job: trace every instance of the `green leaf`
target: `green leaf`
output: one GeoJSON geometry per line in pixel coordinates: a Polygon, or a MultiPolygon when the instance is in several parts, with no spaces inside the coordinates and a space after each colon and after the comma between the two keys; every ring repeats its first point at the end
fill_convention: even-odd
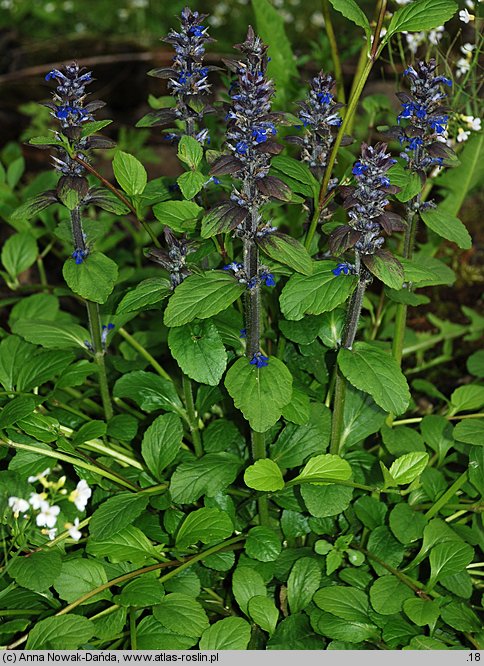
{"type": "Polygon", "coordinates": [[[9,401],[1,410],[0,415],[0,428],[5,428],[30,415],[36,408],[37,404],[35,399],[27,396],[19,396],[9,401]]]}
{"type": "Polygon", "coordinates": [[[339,641],[346,641],[351,644],[358,643],[368,640],[377,640],[379,629],[369,621],[365,622],[357,622],[344,620],[328,612],[317,609],[311,615],[312,626],[321,634],[329,638],[339,641]]]}
{"type": "Polygon", "coordinates": [[[408,484],[415,480],[423,471],[427,465],[429,458],[429,454],[422,452],[411,452],[400,457],[392,463],[389,471],[395,481],[399,485],[408,484]]]}
{"type": "Polygon", "coordinates": [[[200,143],[195,138],[185,135],[180,140],[178,144],[178,151],[177,155],[180,160],[189,166],[189,168],[193,170],[197,169],[203,157],[203,149],[200,143]]]}
{"type": "Polygon", "coordinates": [[[129,492],[122,492],[104,501],[94,512],[91,519],[89,528],[92,539],[102,540],[107,539],[132,523],[132,521],[142,513],[148,504],[149,498],[141,495],[134,495],[129,492]]]}
{"type": "Polygon", "coordinates": [[[93,420],[84,424],[75,432],[71,442],[75,447],[89,440],[104,436],[106,433],[107,427],[105,422],[98,420],[93,420]]]}
{"type": "Polygon", "coordinates": [[[93,635],[95,630],[94,625],[88,618],[77,615],[64,615],[60,616],[49,617],[36,623],[32,630],[30,631],[25,648],[28,650],[76,650],[82,645],[88,642],[93,635]]]}
{"type": "Polygon", "coordinates": [[[181,326],[197,318],[206,319],[228,308],[245,290],[245,286],[240,284],[229,273],[218,271],[213,271],[198,275],[190,275],[176,288],[167,306],[164,317],[165,326],[181,326]]]}
{"type": "Polygon", "coordinates": [[[369,22],[366,16],[358,5],[354,0],[330,0],[333,7],[345,17],[357,25],[363,28],[366,34],[369,43],[371,35],[371,30],[369,22]]]}
{"type": "Polygon", "coordinates": [[[257,243],[261,250],[272,259],[289,266],[296,271],[305,275],[312,275],[313,263],[311,257],[305,247],[297,240],[285,234],[276,232],[267,235],[257,240],[257,243]]]}
{"type": "Polygon", "coordinates": [[[116,310],[116,315],[132,312],[136,312],[141,310],[154,309],[151,306],[158,304],[171,293],[171,286],[169,281],[165,278],[149,278],[139,283],[135,288],[128,291],[121,300],[116,310]]]}
{"type": "Polygon", "coordinates": [[[183,426],[180,418],[176,415],[172,413],[158,416],[144,433],[141,449],[142,455],[148,468],[156,479],[161,479],[164,469],[174,461],[180,449],[183,438],[183,426]]]}
{"type": "Polygon", "coordinates": [[[451,414],[454,415],[459,412],[478,410],[484,406],[484,386],[473,384],[459,387],[450,395],[451,405],[451,414]]]}
{"type": "Polygon", "coordinates": [[[186,595],[178,593],[170,593],[165,596],[158,605],[154,608],[153,613],[154,617],[164,626],[174,632],[179,633],[181,629],[184,634],[197,639],[208,628],[209,624],[208,618],[200,603],[186,595]]]}
{"type": "Polygon", "coordinates": [[[81,134],[81,138],[84,138],[96,133],[112,123],[114,121],[106,119],[106,120],[95,121],[89,122],[83,124],[81,134]]]}
{"type": "Polygon", "coordinates": [[[23,366],[20,369],[17,380],[17,386],[18,390],[23,391],[29,390],[41,385],[51,380],[59,374],[63,372],[74,359],[74,355],[70,351],[48,350],[42,350],[36,354],[23,366]]]}
{"type": "Polygon", "coordinates": [[[443,24],[450,19],[454,15],[458,8],[456,4],[450,0],[419,0],[403,7],[396,11],[391,20],[386,37],[387,40],[394,34],[398,32],[410,32],[430,30],[443,24]]]}
{"type": "Polygon", "coordinates": [[[182,404],[173,383],[159,376],[149,372],[141,371],[133,371],[122,376],[115,384],[113,390],[113,397],[129,398],[135,402],[143,411],[152,412],[161,409],[168,411],[172,411],[179,412],[182,408],[182,404]]]}
{"type": "Polygon", "coordinates": [[[450,541],[449,542],[439,543],[432,548],[429,556],[431,571],[429,585],[432,586],[442,577],[458,573],[466,567],[472,560],[474,555],[474,551],[472,547],[465,542],[450,541]]]}
{"type": "Polygon", "coordinates": [[[168,335],[168,343],[171,353],[185,374],[195,381],[213,386],[218,385],[226,368],[227,356],[221,337],[215,324],[211,321],[196,320],[186,325],[171,328],[168,335]]]}
{"type": "Polygon", "coordinates": [[[200,650],[245,650],[249,642],[251,634],[251,629],[249,624],[244,619],[235,617],[230,617],[218,621],[211,625],[203,634],[200,640],[199,647],[200,650]]]}
{"type": "Polygon", "coordinates": [[[352,474],[351,468],[347,461],[342,459],[340,456],[331,454],[324,454],[313,457],[309,460],[302,471],[292,482],[297,482],[303,480],[309,481],[314,478],[312,482],[323,481],[347,480],[351,478],[352,474]]]}
{"type": "Polygon", "coordinates": [[[270,562],[276,560],[280,554],[282,548],[281,541],[277,533],[272,528],[261,526],[257,526],[250,529],[245,544],[245,550],[248,556],[256,560],[263,562],[270,562]]]}
{"type": "Polygon", "coordinates": [[[14,323],[12,327],[12,331],[29,341],[47,348],[58,349],[67,349],[80,347],[85,349],[84,341],[90,337],[86,329],[75,324],[68,324],[54,323],[50,321],[32,320],[21,320],[14,323]]]}
{"type": "Polygon", "coordinates": [[[403,604],[403,609],[405,613],[413,623],[420,627],[428,625],[433,627],[439,617],[440,613],[439,605],[434,601],[415,598],[409,598],[403,604]]]}
{"type": "Polygon", "coordinates": [[[114,598],[115,603],[124,606],[145,608],[151,606],[158,605],[164,597],[165,592],[162,584],[157,580],[144,576],[130,582],[122,588],[121,593],[114,598]]]}
{"type": "Polygon", "coordinates": [[[395,577],[391,575],[384,575],[376,580],[372,585],[370,589],[370,599],[373,609],[378,613],[382,615],[392,615],[401,611],[404,603],[407,599],[414,598],[414,593],[410,588],[395,577]]]}
{"type": "Polygon", "coordinates": [[[17,225],[22,225],[22,228],[28,227],[27,221],[32,218],[37,216],[37,214],[58,201],[55,191],[49,191],[28,200],[13,211],[10,218],[11,223],[17,225]]]}
{"type": "Polygon", "coordinates": [[[434,286],[442,284],[452,284],[456,278],[455,273],[441,261],[432,257],[426,256],[414,261],[401,258],[400,261],[404,268],[405,280],[413,283],[414,286],[419,287],[434,286]]]}
{"type": "Polygon", "coordinates": [[[441,609],[441,618],[446,624],[459,631],[468,632],[478,632],[482,630],[482,624],[480,620],[477,616],[465,603],[457,601],[453,601],[441,609]]]}
{"type": "Polygon", "coordinates": [[[106,557],[113,563],[123,562],[144,563],[146,559],[159,558],[159,554],[154,548],[149,540],[141,530],[131,524],[116,533],[102,539],[89,537],[86,552],[96,557],[106,557]]]}
{"type": "Polygon", "coordinates": [[[353,587],[343,586],[338,585],[323,588],[317,591],[313,599],[316,605],[323,610],[348,621],[365,623],[370,621],[368,616],[369,610],[369,601],[366,593],[353,587]]]}
{"type": "Polygon", "coordinates": [[[195,203],[190,201],[167,201],[156,204],[153,208],[153,212],[155,216],[162,224],[167,226],[174,231],[182,233],[193,231],[196,227],[196,220],[202,208],[195,203]]]}
{"type": "Polygon", "coordinates": [[[54,133],[50,136],[38,136],[30,138],[27,142],[31,145],[38,146],[52,145],[59,146],[64,146],[67,140],[59,139],[54,133]]]}
{"type": "Polygon", "coordinates": [[[409,544],[423,537],[423,531],[427,522],[425,516],[414,510],[406,503],[400,503],[393,508],[390,514],[389,521],[390,527],[393,533],[400,542],[404,544],[409,544]]]}
{"type": "Polygon", "coordinates": [[[56,549],[52,548],[44,551],[37,551],[29,554],[29,557],[21,556],[11,561],[9,568],[9,575],[20,586],[36,592],[44,592],[50,588],[58,577],[60,573],[61,561],[61,553],[56,549]]]}
{"type": "Polygon", "coordinates": [[[271,449],[271,458],[282,468],[290,468],[302,465],[309,456],[317,454],[328,448],[331,428],[331,413],[326,406],[312,404],[310,408],[310,418],[308,423],[301,425],[288,424],[282,431],[271,449]]]}
{"type": "Polygon", "coordinates": [[[241,410],[253,429],[258,432],[264,432],[278,421],[283,409],[291,400],[292,392],[292,375],[284,364],[276,357],[272,356],[269,360],[268,366],[260,368],[250,364],[248,358],[240,358],[233,364],[227,373],[225,380],[225,387],[232,398],[236,407],[241,410]]]}
{"type": "Polygon", "coordinates": [[[404,279],[404,272],[403,267],[397,259],[388,252],[382,251],[382,255],[376,254],[366,256],[364,262],[369,271],[386,285],[392,289],[398,290],[402,288],[404,279]]]}
{"type": "Polygon", "coordinates": [[[293,83],[298,74],[295,57],[285,31],[284,19],[274,6],[267,0],[252,0],[252,7],[256,21],[257,33],[266,44],[271,44],[270,54],[271,60],[268,65],[268,75],[275,83],[276,91],[275,104],[276,108],[283,108],[293,88],[293,83]]]}
{"type": "Polygon", "coordinates": [[[234,572],[232,576],[232,592],[241,610],[244,614],[248,615],[248,603],[251,598],[255,596],[266,596],[266,588],[261,574],[253,568],[248,566],[239,566],[234,572]]]}
{"type": "Polygon", "coordinates": [[[455,242],[461,249],[470,249],[472,246],[472,239],[463,223],[456,217],[444,210],[438,208],[425,211],[421,211],[420,215],[427,227],[445,239],[455,242]]]}
{"type": "Polygon", "coordinates": [[[178,504],[189,504],[194,502],[203,495],[213,496],[227,487],[234,481],[240,469],[241,461],[234,454],[222,453],[209,453],[201,458],[186,462],[178,466],[171,478],[170,493],[173,501],[178,504]]]}
{"type": "Polygon", "coordinates": [[[182,194],[185,199],[192,199],[202,190],[207,180],[207,176],[198,171],[188,171],[180,175],[177,179],[177,183],[180,188],[182,194]]]}
{"type": "Polygon", "coordinates": [[[305,393],[296,388],[293,387],[291,402],[283,408],[282,415],[285,420],[298,425],[304,425],[308,423],[311,415],[309,396],[305,393]]]}
{"type": "Polygon", "coordinates": [[[63,270],[63,275],[67,284],[73,292],[88,300],[101,304],[105,303],[112,292],[116,283],[118,272],[117,264],[105,255],[99,252],[93,252],[87,256],[85,260],[80,264],[76,264],[75,260],[71,257],[64,263],[63,270]]]}
{"type": "Polygon", "coordinates": [[[147,184],[147,174],[143,165],[132,155],[118,150],[115,154],[112,165],[115,177],[120,186],[128,195],[133,196],[142,194],[147,184]]]}
{"type": "Polygon", "coordinates": [[[458,156],[460,164],[455,168],[449,170],[445,170],[436,180],[436,184],[442,187],[446,193],[445,199],[439,205],[440,208],[455,216],[457,216],[465,200],[470,192],[481,184],[484,176],[484,162],[482,159],[482,153],[484,145],[484,133],[479,132],[470,137],[461,151],[458,156]]]}
{"type": "Polygon", "coordinates": [[[336,262],[330,261],[321,261],[313,264],[313,272],[311,276],[293,275],[283,289],[280,298],[281,309],[286,319],[293,320],[299,320],[309,313],[315,315],[332,310],[346,301],[353,291],[356,285],[356,277],[351,275],[340,277],[335,276],[331,271],[337,266],[336,262]]]}
{"type": "Polygon", "coordinates": [[[279,623],[274,634],[267,644],[267,649],[274,650],[323,650],[326,646],[321,637],[316,636],[307,616],[302,613],[294,615],[290,615],[279,623]]]}
{"type": "Polygon", "coordinates": [[[384,524],[387,511],[387,509],[384,503],[371,496],[362,496],[355,501],[353,505],[354,510],[357,517],[368,529],[372,530],[379,526],[384,524]]]}
{"type": "Polygon", "coordinates": [[[470,374],[480,378],[484,378],[484,350],[478,350],[469,356],[467,360],[467,368],[470,374]]]}
{"type": "Polygon", "coordinates": [[[484,446],[484,421],[475,419],[467,419],[459,422],[454,429],[453,434],[454,439],[458,441],[477,446],[484,446]]]}
{"type": "MultiPolygon", "coordinates": [[[[192,647],[196,642],[196,637],[189,636],[180,634],[169,629],[157,621],[153,616],[149,615],[141,620],[136,629],[137,637],[137,647],[141,650],[186,650],[192,647]]],[[[180,626],[178,630],[183,630],[180,626]]]]}
{"type": "Polygon", "coordinates": [[[351,351],[344,348],[338,352],[338,363],[342,373],[350,383],[358,389],[370,394],[378,405],[387,411],[397,415],[403,413],[406,409],[410,400],[410,395],[407,382],[394,358],[378,346],[370,343],[356,342],[351,351]]]}
{"type": "MultiPolygon", "coordinates": [[[[58,576],[54,584],[54,588],[62,599],[70,603],[107,582],[107,577],[106,572],[103,566],[99,561],[83,559],[78,557],[74,559],[63,562],[58,576]]],[[[82,603],[89,604],[111,598],[111,594],[108,590],[104,590],[82,603]]]]}
{"type": "Polygon", "coordinates": [[[1,261],[12,279],[14,279],[20,274],[32,266],[36,261],[38,254],[37,242],[30,232],[21,232],[11,236],[4,242],[1,253],[1,261]]]}
{"type": "Polygon", "coordinates": [[[313,596],[320,586],[321,578],[321,569],[316,560],[310,557],[302,557],[295,562],[288,577],[287,586],[287,593],[288,601],[291,613],[295,614],[307,607],[313,599],[313,596]]]}
{"type": "Polygon", "coordinates": [[[346,388],[343,428],[341,439],[341,446],[346,449],[363,440],[369,435],[378,431],[385,420],[386,416],[386,412],[376,405],[372,397],[363,391],[359,391],[349,384],[346,388]]]}
{"type": "Polygon", "coordinates": [[[259,626],[271,636],[275,630],[279,616],[279,611],[272,600],[264,596],[253,596],[248,603],[248,612],[253,622],[259,626]]]}
{"type": "Polygon", "coordinates": [[[406,202],[415,197],[422,189],[422,184],[418,174],[416,174],[403,167],[400,163],[397,163],[388,170],[387,174],[390,180],[391,184],[400,187],[400,191],[396,195],[397,199],[402,202],[406,202]]]}
{"type": "Polygon", "coordinates": [[[307,196],[316,196],[319,191],[319,184],[307,165],[291,157],[281,155],[277,155],[272,158],[271,166],[283,174],[289,177],[290,181],[295,181],[294,186],[292,182],[288,184],[296,191],[307,196]],[[298,183],[305,187],[298,187],[298,183]]]}
{"type": "MultiPolygon", "coordinates": [[[[384,525],[375,528],[371,533],[368,542],[368,551],[387,564],[394,567],[398,567],[401,563],[404,557],[405,549],[403,545],[395,539],[389,529],[384,525]]],[[[376,560],[370,559],[370,564],[379,576],[383,576],[389,572],[376,560]]]]}
{"type": "Polygon", "coordinates": [[[347,509],[351,501],[353,493],[353,488],[332,484],[319,485],[313,484],[304,484],[300,486],[300,491],[306,506],[311,515],[320,518],[338,515],[347,509]]]}
{"type": "Polygon", "coordinates": [[[202,508],[192,512],[186,517],[179,530],[176,539],[176,547],[180,549],[185,549],[189,546],[195,545],[200,541],[205,544],[210,544],[219,542],[231,536],[234,528],[231,520],[227,513],[216,508],[202,508]]]}
{"type": "Polygon", "coordinates": [[[247,468],[244,474],[244,481],[248,487],[252,488],[259,491],[264,491],[268,492],[280,490],[284,487],[284,480],[281,471],[276,463],[269,459],[262,459],[255,462],[254,464],[247,468]]]}

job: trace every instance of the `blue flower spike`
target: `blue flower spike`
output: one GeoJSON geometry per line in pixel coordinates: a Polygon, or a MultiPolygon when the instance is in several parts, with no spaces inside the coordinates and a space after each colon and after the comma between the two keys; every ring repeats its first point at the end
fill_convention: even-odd
{"type": "Polygon", "coordinates": [[[260,368],[268,366],[269,361],[269,357],[264,356],[261,352],[255,352],[250,362],[251,365],[255,365],[258,368],[260,368]]]}

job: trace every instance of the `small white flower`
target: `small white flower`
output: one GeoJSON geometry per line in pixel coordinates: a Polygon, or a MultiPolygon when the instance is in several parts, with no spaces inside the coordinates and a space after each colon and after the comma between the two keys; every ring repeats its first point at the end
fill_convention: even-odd
{"type": "Polygon", "coordinates": [[[42,479],[49,475],[51,470],[50,468],[47,468],[40,473],[34,476],[29,476],[27,480],[28,480],[29,483],[33,483],[42,479]]]}
{"type": "Polygon", "coordinates": [[[476,47],[476,45],[471,43],[464,43],[460,48],[461,52],[465,55],[469,57],[471,56],[473,51],[476,47]]]}
{"type": "Polygon", "coordinates": [[[396,0],[396,3],[399,5],[404,5],[408,4],[413,0],[396,0]]]}
{"type": "Polygon", "coordinates": [[[70,537],[76,541],[79,541],[82,536],[82,535],[79,529],[78,530],[79,524],[79,518],[75,518],[74,523],[74,524],[70,523],[66,523],[64,527],[68,529],[69,535],[70,537]]]}
{"type": "Polygon", "coordinates": [[[25,513],[30,507],[28,502],[24,499],[13,496],[8,498],[8,505],[11,509],[13,513],[15,518],[18,518],[20,513],[25,513]]]}
{"type": "Polygon", "coordinates": [[[417,33],[406,33],[406,39],[409,49],[411,53],[415,54],[419,47],[425,40],[426,36],[426,32],[421,32],[417,33]]]}
{"type": "Polygon", "coordinates": [[[381,39],[387,34],[387,30],[386,28],[382,28],[380,32],[380,39],[381,39]]]}
{"type": "Polygon", "coordinates": [[[459,58],[456,63],[457,70],[456,73],[458,77],[465,75],[470,69],[470,62],[465,58],[459,58]]]}
{"type": "Polygon", "coordinates": [[[465,3],[469,9],[473,10],[475,7],[475,2],[474,4],[473,0],[465,0],[465,3]]]}
{"type": "Polygon", "coordinates": [[[57,528],[52,528],[48,530],[48,536],[51,541],[55,539],[57,531],[58,531],[57,528]]]}
{"type": "Polygon", "coordinates": [[[31,493],[29,500],[29,503],[35,511],[41,509],[41,507],[46,498],[46,494],[31,493]]]}
{"type": "Polygon", "coordinates": [[[324,17],[322,13],[322,12],[317,11],[312,14],[311,19],[310,19],[312,24],[316,27],[324,27],[325,23],[324,17]]]}
{"type": "Polygon", "coordinates": [[[474,131],[480,131],[481,129],[481,120],[482,119],[473,117],[469,116],[467,120],[468,120],[468,124],[470,128],[474,131]]]}
{"type": "Polygon", "coordinates": [[[76,508],[80,511],[84,511],[86,507],[88,501],[92,494],[92,491],[89,487],[86,481],[83,479],[79,481],[75,490],[71,492],[68,499],[75,504],[76,508]]]}
{"type": "Polygon", "coordinates": [[[458,132],[456,139],[458,143],[462,142],[467,141],[470,135],[470,131],[465,131],[463,128],[459,127],[458,132]]]}
{"type": "Polygon", "coordinates": [[[43,527],[54,528],[57,520],[57,517],[60,512],[60,507],[56,505],[50,506],[47,501],[43,501],[41,507],[41,511],[36,518],[36,522],[39,527],[43,527]]]}
{"type": "Polygon", "coordinates": [[[428,39],[430,43],[434,45],[438,45],[442,38],[444,31],[444,26],[440,26],[430,31],[428,35],[428,39]]]}
{"type": "Polygon", "coordinates": [[[460,11],[459,12],[459,16],[460,20],[466,24],[475,19],[474,15],[469,14],[469,12],[466,8],[460,11]]]}

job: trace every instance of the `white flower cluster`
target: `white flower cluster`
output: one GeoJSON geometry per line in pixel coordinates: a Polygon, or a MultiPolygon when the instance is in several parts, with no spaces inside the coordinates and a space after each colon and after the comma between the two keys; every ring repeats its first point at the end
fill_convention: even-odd
{"type": "Polygon", "coordinates": [[[470,43],[466,43],[460,47],[461,53],[464,55],[458,59],[456,63],[456,67],[457,69],[456,73],[458,77],[465,75],[470,69],[473,52],[477,45],[470,43]]]}
{"type": "Polygon", "coordinates": [[[438,45],[445,31],[444,26],[439,26],[432,30],[413,33],[404,32],[408,47],[412,54],[415,54],[420,46],[425,43],[429,42],[434,45],[438,45]]]}
{"type": "MultiPolygon", "coordinates": [[[[50,540],[55,539],[58,529],[56,525],[61,509],[60,505],[48,503],[48,492],[32,492],[28,500],[14,496],[9,497],[8,504],[16,520],[21,514],[24,519],[29,519],[32,512],[38,512],[35,516],[35,524],[42,529],[42,533],[48,535],[50,540]]],[[[80,480],[74,490],[70,493],[68,500],[74,503],[78,511],[84,511],[92,492],[85,480],[80,480]]],[[[37,475],[28,477],[28,483],[34,483],[39,482],[46,489],[52,488],[64,495],[68,492],[63,487],[67,477],[62,477],[56,482],[48,481],[47,477],[52,471],[48,468],[37,475]]],[[[74,523],[65,523],[64,527],[68,532],[70,537],[76,541],[80,539],[82,535],[79,529],[79,518],[75,518],[74,523]]]]}
{"type": "Polygon", "coordinates": [[[477,117],[462,115],[458,118],[466,123],[466,128],[460,127],[459,126],[456,138],[457,142],[461,143],[462,142],[467,141],[472,131],[477,132],[481,130],[481,119],[477,117]]]}

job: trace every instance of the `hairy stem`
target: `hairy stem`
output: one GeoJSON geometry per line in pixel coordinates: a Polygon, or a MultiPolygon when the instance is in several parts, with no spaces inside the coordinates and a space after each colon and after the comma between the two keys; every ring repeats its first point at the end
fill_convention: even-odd
{"type": "Polygon", "coordinates": [[[94,359],[97,365],[98,369],[99,386],[106,420],[109,421],[113,416],[113,411],[107,377],[105,362],[105,351],[102,343],[100,317],[98,304],[91,301],[86,301],[87,308],[91,333],[91,337],[94,350],[94,359]]]}
{"type": "Polygon", "coordinates": [[[193,446],[197,457],[201,457],[203,454],[203,450],[198,423],[198,419],[194,402],[191,380],[183,373],[182,377],[182,381],[189,426],[192,437],[193,446]]]}

